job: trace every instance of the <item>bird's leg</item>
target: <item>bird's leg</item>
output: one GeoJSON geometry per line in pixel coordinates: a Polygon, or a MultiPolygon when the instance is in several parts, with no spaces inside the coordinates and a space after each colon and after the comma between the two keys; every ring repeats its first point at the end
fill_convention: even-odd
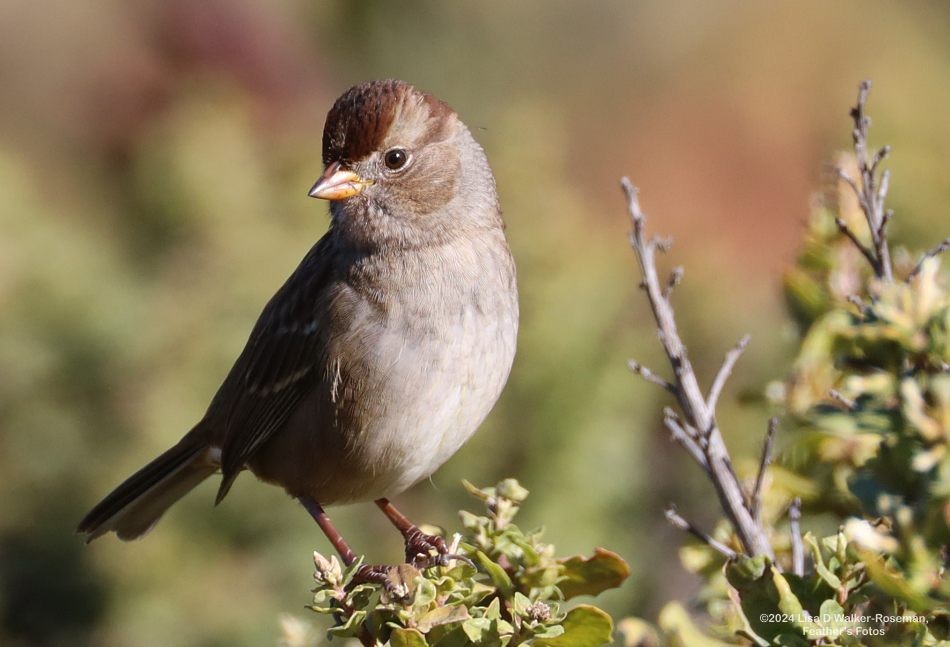
{"type": "Polygon", "coordinates": [[[418,568],[426,568],[436,565],[446,565],[450,559],[459,559],[471,563],[465,556],[450,554],[448,546],[442,537],[426,534],[401,513],[385,497],[375,501],[376,504],[403,536],[405,541],[405,552],[407,562],[418,568]]]}
{"type": "MultiPolygon", "coordinates": [[[[314,519],[339,555],[346,566],[350,566],[356,561],[357,557],[332,522],[320,504],[310,497],[303,496],[297,498],[314,519]]],[[[374,583],[383,585],[389,593],[395,596],[396,592],[388,576],[391,570],[388,566],[363,564],[354,576],[353,583],[374,583]]]]}
{"type": "Polygon", "coordinates": [[[350,566],[356,560],[356,556],[342,536],[332,523],[329,517],[319,503],[310,497],[302,496],[297,498],[316,522],[335,549],[340,556],[346,566],[350,566]]]}

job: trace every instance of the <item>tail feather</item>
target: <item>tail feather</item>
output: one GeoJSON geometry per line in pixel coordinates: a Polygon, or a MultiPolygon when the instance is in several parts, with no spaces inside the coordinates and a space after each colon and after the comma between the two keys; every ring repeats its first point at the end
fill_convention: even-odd
{"type": "Polygon", "coordinates": [[[218,469],[208,457],[210,451],[207,445],[191,433],[130,477],[109,494],[88,513],[78,526],[77,532],[87,534],[87,542],[113,530],[121,540],[128,540],[139,538],[148,532],[168,508],[218,469]]]}

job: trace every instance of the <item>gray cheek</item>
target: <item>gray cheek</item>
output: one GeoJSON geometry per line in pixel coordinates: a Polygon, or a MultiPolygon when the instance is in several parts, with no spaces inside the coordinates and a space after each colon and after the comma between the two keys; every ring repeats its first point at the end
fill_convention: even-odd
{"type": "Polygon", "coordinates": [[[448,163],[433,164],[425,168],[419,168],[417,173],[413,177],[407,178],[407,182],[402,193],[405,200],[412,203],[414,212],[419,215],[429,214],[443,207],[453,199],[457,192],[460,174],[459,158],[455,157],[448,163]]]}

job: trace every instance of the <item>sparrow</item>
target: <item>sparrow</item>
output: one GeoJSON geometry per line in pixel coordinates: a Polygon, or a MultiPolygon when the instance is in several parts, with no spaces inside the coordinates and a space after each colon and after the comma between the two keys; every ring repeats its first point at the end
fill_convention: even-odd
{"type": "Polygon", "coordinates": [[[308,195],[330,201],[331,226],[265,306],[244,348],[202,417],[179,442],[123,482],[87,514],[77,529],[90,541],[111,531],[124,541],[144,536],[172,504],[214,473],[222,474],[215,504],[222,502],[239,473],[247,469],[262,481],[280,486],[307,509],[348,565],[357,558],[328,518],[324,506],[373,500],[405,537],[407,560],[447,553],[442,538],[425,535],[388,501],[432,474],[471,437],[501,395],[514,359],[519,315],[515,266],[507,242],[493,174],[483,149],[449,105],[401,80],[379,80],[356,85],[340,95],[326,116],[322,144],[323,172],[308,195]]]}

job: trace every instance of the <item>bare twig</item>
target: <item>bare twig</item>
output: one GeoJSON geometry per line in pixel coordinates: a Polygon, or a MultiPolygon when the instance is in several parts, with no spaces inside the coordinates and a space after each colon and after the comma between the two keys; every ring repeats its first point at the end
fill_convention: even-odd
{"type": "Polygon", "coordinates": [[[936,246],[925,253],[923,255],[909,274],[907,278],[908,282],[915,278],[921,271],[926,260],[938,256],[950,248],[950,238],[946,238],[936,246]]]}
{"type": "Polygon", "coordinates": [[[666,288],[664,295],[668,300],[674,288],[681,283],[684,273],[684,268],[681,266],[677,266],[672,271],[668,279],[666,288]]]}
{"type": "Polygon", "coordinates": [[[675,527],[689,533],[729,559],[736,558],[736,553],[731,548],[713,538],[709,535],[681,516],[677,511],[674,505],[670,504],[665,511],[665,515],[668,521],[675,527]]]}
{"type": "Polygon", "coordinates": [[[761,523],[761,494],[764,482],[765,474],[771,462],[773,449],[774,439],[777,430],[778,420],[774,415],[769,421],[766,435],[763,445],[757,475],[752,492],[750,506],[753,517],[757,523],[761,523]]]}
{"type": "Polygon", "coordinates": [[[682,422],[668,415],[664,423],[674,436],[706,471],[719,499],[721,507],[735,530],[747,555],[765,555],[774,560],[774,554],[766,532],[753,517],[715,418],[715,410],[710,401],[714,403],[722,389],[722,383],[727,378],[744,344],[728,354],[719,372],[709,399],[704,396],[678,331],[668,291],[659,280],[654,253],[659,249],[665,251],[669,249],[668,243],[656,237],[647,238],[645,234],[645,216],[638,201],[637,190],[627,178],[622,178],[621,184],[627,199],[627,207],[632,226],[630,242],[638,261],[643,278],[641,285],[646,293],[658,330],[658,337],[670,363],[674,376],[670,384],[682,414],[682,422]]]}
{"type": "Polygon", "coordinates": [[[788,511],[792,546],[792,573],[799,576],[804,576],[804,553],[800,526],[801,508],[801,499],[796,497],[791,504],[788,511]]]}
{"type": "Polygon", "coordinates": [[[854,125],[853,132],[853,146],[860,176],[860,183],[839,168],[838,176],[849,185],[854,192],[867,222],[871,237],[871,248],[866,247],[839,217],[836,221],[838,227],[855,245],[869,262],[877,277],[887,282],[893,282],[893,272],[886,232],[887,225],[892,215],[884,206],[889,187],[889,170],[883,170],[878,180],[877,171],[890,152],[890,146],[883,147],[871,155],[868,148],[868,134],[871,122],[865,111],[867,99],[871,86],[870,81],[864,81],[860,84],[857,102],[850,112],[854,125]]]}
{"type": "Polygon", "coordinates": [[[638,362],[632,359],[628,361],[628,369],[641,377],[647,381],[652,383],[672,393],[675,393],[675,387],[668,381],[638,362]]]}
{"type": "Polygon", "coordinates": [[[871,250],[862,243],[854,232],[850,229],[842,218],[836,217],[835,222],[840,232],[850,239],[853,244],[873,267],[876,267],[878,263],[873,251],[871,250]]]}
{"type": "Polygon", "coordinates": [[[700,441],[697,437],[695,431],[687,428],[671,408],[664,408],[664,424],[671,433],[672,438],[677,442],[682,445],[702,469],[708,473],[709,469],[700,441]]]}
{"type": "Polygon", "coordinates": [[[861,314],[861,315],[867,317],[870,313],[870,309],[866,303],[862,299],[856,295],[850,295],[846,297],[846,300],[857,308],[861,314]]]}
{"type": "Polygon", "coordinates": [[[750,335],[744,335],[732,349],[727,353],[721,366],[715,377],[707,398],[707,405],[710,410],[714,411],[719,397],[737,361],[748,345],[750,340],[750,335]]]}
{"type": "Polygon", "coordinates": [[[854,400],[843,395],[842,393],[835,389],[829,389],[828,395],[847,410],[851,412],[855,411],[857,408],[857,404],[854,400]]]}

